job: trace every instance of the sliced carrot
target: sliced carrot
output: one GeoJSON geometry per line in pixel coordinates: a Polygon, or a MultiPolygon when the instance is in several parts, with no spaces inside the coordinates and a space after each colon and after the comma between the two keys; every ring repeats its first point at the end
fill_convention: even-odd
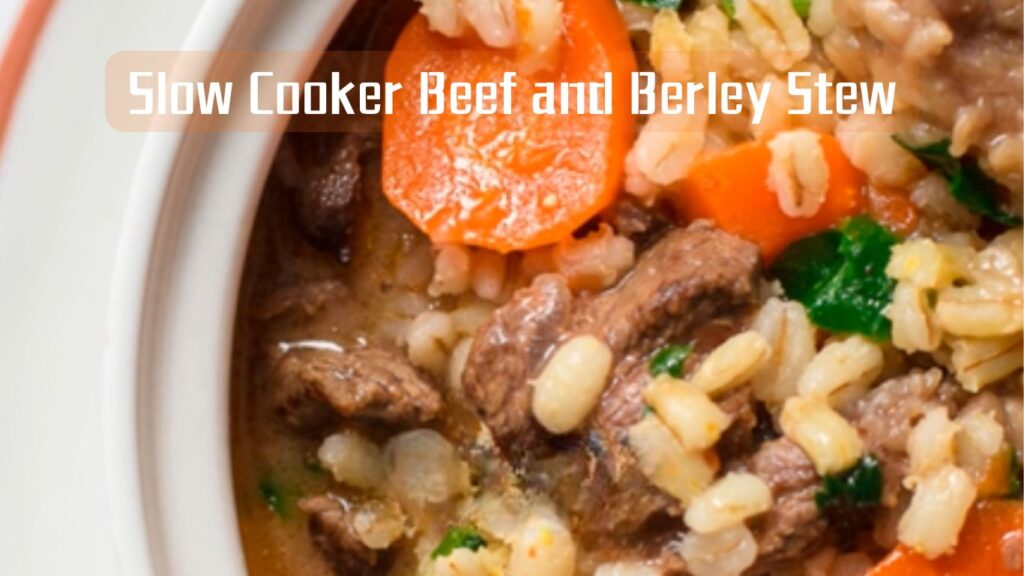
{"type": "Polygon", "coordinates": [[[988,464],[977,486],[979,497],[1003,496],[1010,492],[1010,481],[1012,474],[1012,446],[1007,445],[988,460],[988,464]]]}
{"type": "Polygon", "coordinates": [[[448,39],[429,30],[426,19],[418,14],[404,29],[387,63],[386,80],[403,83],[403,90],[396,94],[394,112],[385,118],[383,129],[383,189],[389,200],[434,241],[469,244],[505,252],[554,243],[565,238],[611,202],[621,180],[622,166],[636,126],[629,109],[629,75],[637,68],[625,25],[612,0],[563,0],[563,40],[556,70],[516,77],[511,114],[483,115],[421,114],[419,108],[420,72],[444,72],[449,82],[499,82],[506,71],[517,71],[515,51],[490,49],[477,41],[448,39]],[[534,81],[586,82],[603,80],[605,72],[612,72],[612,114],[534,115],[533,111],[534,81]]]}
{"type": "MultiPolygon", "coordinates": [[[[1004,543],[1011,538],[1020,538],[1024,519],[1021,501],[989,500],[978,503],[969,515],[960,535],[960,540],[953,554],[930,561],[907,547],[900,545],[869,572],[867,576],[1020,576],[1021,570],[1007,565],[1007,560],[1014,561],[1005,557],[1004,543]]],[[[1019,560],[1024,564],[1024,556],[1019,560]]]]}
{"type": "Polygon", "coordinates": [[[814,216],[806,218],[793,218],[782,212],[775,194],[767,185],[771,153],[764,140],[737,145],[722,152],[697,160],[686,178],[676,185],[672,199],[679,213],[687,219],[709,218],[720,227],[758,244],[765,259],[770,260],[793,241],[829,228],[845,217],[861,212],[864,207],[863,190],[864,176],[849,162],[832,136],[821,135],[821,143],[829,169],[829,186],[824,203],[814,216]]]}

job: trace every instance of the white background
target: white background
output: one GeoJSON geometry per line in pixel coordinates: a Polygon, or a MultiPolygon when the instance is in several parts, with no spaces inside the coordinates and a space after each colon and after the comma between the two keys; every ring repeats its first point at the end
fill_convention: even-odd
{"type": "Polygon", "coordinates": [[[6,46],[9,35],[18,14],[22,0],[0,0],[0,51],[6,46]]]}

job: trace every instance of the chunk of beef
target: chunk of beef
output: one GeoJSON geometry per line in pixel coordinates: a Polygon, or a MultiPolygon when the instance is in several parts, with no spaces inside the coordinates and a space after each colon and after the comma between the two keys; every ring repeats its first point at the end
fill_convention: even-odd
{"type": "Polygon", "coordinates": [[[533,423],[531,413],[531,391],[527,381],[538,372],[553,345],[559,338],[572,310],[572,296],[563,277],[555,275],[543,275],[534,280],[532,285],[516,292],[509,303],[497,310],[476,336],[470,358],[463,372],[462,380],[465,394],[498,441],[507,448],[514,441],[524,446],[533,445],[542,434],[533,423]]]}
{"type": "Polygon", "coordinates": [[[292,207],[300,230],[308,241],[321,248],[334,250],[344,245],[356,216],[355,206],[364,194],[365,186],[377,186],[374,166],[379,156],[379,144],[378,139],[367,134],[347,133],[340,135],[297,135],[288,139],[282,147],[277,163],[279,176],[292,190],[292,207]]]}
{"type": "Polygon", "coordinates": [[[694,327],[753,303],[758,267],[758,251],[753,245],[703,223],[697,223],[684,230],[678,229],[669,232],[653,247],[642,255],[632,273],[616,287],[595,297],[580,308],[573,318],[573,331],[592,333],[602,338],[620,358],[630,354],[646,355],[667,342],[685,335],[694,327]]]}
{"type": "Polygon", "coordinates": [[[754,304],[758,263],[757,250],[750,244],[703,224],[697,224],[684,231],[672,231],[641,258],[635,270],[620,286],[595,298],[577,316],[575,330],[595,333],[609,344],[620,360],[592,420],[590,446],[599,446],[600,450],[592,453],[597,462],[593,475],[583,487],[577,509],[591,529],[602,531],[632,531],[659,512],[676,513],[677,502],[648,483],[641,473],[627,444],[628,429],[642,417],[644,406],[642,391],[649,381],[648,360],[651,354],[666,343],[689,340],[701,326],[715,325],[714,335],[705,335],[717,344],[723,337],[735,332],[740,324],[738,317],[754,304]],[[600,502],[600,506],[590,506],[587,502],[600,502]]]}
{"type": "Polygon", "coordinates": [[[890,507],[896,504],[901,480],[908,471],[906,440],[913,425],[927,412],[935,407],[946,406],[950,411],[950,416],[954,416],[959,387],[945,380],[940,369],[932,369],[925,372],[917,371],[887,381],[872,390],[854,406],[851,420],[865,443],[866,450],[877,457],[882,467],[884,479],[883,504],[890,507]]]}
{"type": "Polygon", "coordinates": [[[556,344],[568,336],[588,332],[603,340],[612,350],[618,366],[596,416],[597,428],[616,429],[609,436],[618,438],[623,429],[638,419],[643,405],[638,393],[643,384],[629,381],[630,366],[637,365],[662,344],[685,337],[693,327],[750,305],[754,297],[758,259],[756,247],[702,223],[668,233],[650,250],[642,255],[634,270],[618,286],[590,298],[574,300],[563,282],[555,276],[540,276],[529,288],[518,291],[478,332],[463,375],[464,390],[501,447],[514,455],[525,453],[529,442],[539,437],[530,410],[529,378],[535,376],[556,344]]]}
{"type": "Polygon", "coordinates": [[[441,408],[442,398],[403,357],[382,349],[368,348],[345,351],[328,348],[300,348],[288,351],[280,360],[273,373],[276,406],[279,413],[289,424],[300,429],[315,430],[333,422],[340,417],[365,419],[403,425],[421,424],[435,417],[441,408]]]}
{"type": "Polygon", "coordinates": [[[821,543],[826,533],[827,524],[818,511],[814,498],[819,485],[819,478],[812,463],[800,447],[789,440],[783,438],[764,443],[750,459],[748,463],[749,471],[764,480],[771,490],[774,498],[773,508],[756,522],[755,533],[758,542],[759,566],[767,567],[800,557],[821,543]]]}
{"type": "Polygon", "coordinates": [[[381,573],[386,568],[387,554],[369,547],[359,537],[353,525],[353,513],[346,502],[326,494],[303,499],[299,503],[299,508],[308,515],[308,528],[312,539],[339,576],[358,576],[381,573]]]}
{"type": "Polygon", "coordinates": [[[287,317],[306,318],[313,316],[322,310],[330,303],[349,297],[350,292],[345,284],[337,280],[323,280],[321,281],[305,282],[277,290],[265,298],[257,302],[253,309],[253,318],[263,321],[287,317]]]}
{"type": "Polygon", "coordinates": [[[603,219],[610,223],[615,230],[617,234],[628,237],[634,243],[638,250],[645,250],[655,243],[671,226],[671,219],[665,212],[655,207],[651,208],[641,205],[639,201],[626,197],[621,197],[603,213],[603,219]]]}
{"type": "Polygon", "coordinates": [[[554,347],[565,338],[584,333],[595,335],[610,346],[616,363],[609,384],[583,435],[588,473],[569,507],[582,518],[581,527],[599,532],[634,530],[659,511],[671,511],[675,505],[672,499],[646,482],[626,444],[628,428],[642,417],[643,407],[642,390],[649,378],[646,361],[655,350],[668,342],[689,340],[697,327],[723,317],[733,318],[748,310],[756,298],[758,255],[754,246],[700,222],[684,230],[672,230],[640,258],[634,270],[617,286],[596,296],[573,299],[563,282],[552,277],[541,277],[530,288],[520,291],[478,331],[462,380],[466,396],[491,430],[499,447],[516,463],[525,464],[527,455],[545,452],[548,437],[531,416],[529,379],[535,376],[554,347]]]}

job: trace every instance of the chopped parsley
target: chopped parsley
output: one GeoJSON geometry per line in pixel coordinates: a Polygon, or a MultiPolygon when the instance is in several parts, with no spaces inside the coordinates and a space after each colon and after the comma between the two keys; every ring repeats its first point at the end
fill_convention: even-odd
{"type": "Polygon", "coordinates": [[[258,489],[259,495],[270,511],[280,518],[285,518],[287,515],[287,499],[283,491],[279,485],[271,479],[266,478],[259,482],[258,489]]]}
{"type": "Polygon", "coordinates": [[[1021,463],[1017,455],[1016,451],[1013,447],[1009,447],[1010,457],[1009,475],[1010,475],[1008,482],[1009,486],[1008,497],[1018,499],[1022,498],[1022,469],[1021,463]]]}
{"type": "Polygon", "coordinates": [[[454,526],[449,529],[435,549],[431,552],[431,558],[447,557],[455,550],[461,548],[471,549],[474,552],[487,545],[486,540],[474,529],[470,527],[460,526],[454,526]]]}
{"type": "Polygon", "coordinates": [[[837,475],[827,475],[822,479],[822,483],[815,495],[815,502],[819,510],[824,511],[830,507],[837,506],[858,508],[875,506],[879,504],[881,499],[883,483],[883,475],[879,463],[875,457],[868,455],[861,458],[855,466],[843,474],[837,475]]]}
{"type": "Polygon", "coordinates": [[[885,273],[892,247],[897,241],[894,235],[873,220],[865,216],[857,216],[844,221],[835,229],[805,238],[790,245],[777,259],[771,269],[771,274],[780,281],[788,297],[804,304],[812,321],[823,329],[839,333],[858,333],[879,341],[889,340],[892,322],[882,313],[890,302],[895,284],[885,273]]]}
{"type": "Polygon", "coordinates": [[[809,18],[812,0],[790,0],[797,14],[801,19],[806,20],[809,18]]]}
{"type": "Polygon", "coordinates": [[[719,6],[722,11],[729,19],[731,21],[735,19],[736,9],[734,0],[719,0],[719,6]]]}
{"type": "Polygon", "coordinates": [[[683,373],[683,369],[687,360],[693,351],[693,344],[687,344],[681,345],[671,344],[659,349],[651,358],[649,365],[649,371],[652,376],[657,376],[665,374],[669,375],[675,378],[682,378],[683,373]]]}
{"type": "Polygon", "coordinates": [[[848,551],[855,547],[858,535],[871,525],[877,507],[880,503],[883,489],[883,473],[877,460],[873,456],[869,455],[862,458],[854,467],[842,474],[825,476],[815,496],[815,502],[822,516],[826,519],[834,533],[836,546],[842,551],[848,551]]]}
{"type": "Polygon", "coordinates": [[[627,0],[628,2],[645,7],[657,9],[665,9],[678,10],[684,1],[680,0],[627,0]]]}
{"type": "MultiPolygon", "coordinates": [[[[795,11],[800,18],[806,21],[809,17],[812,0],[790,0],[795,11]]],[[[719,7],[722,11],[731,21],[735,20],[736,9],[735,6],[735,0],[719,0],[719,7]]]]}
{"type": "Polygon", "coordinates": [[[912,153],[931,170],[936,171],[946,179],[949,191],[953,198],[972,212],[1005,226],[1017,226],[1023,222],[1020,218],[999,205],[998,198],[1000,188],[999,184],[985,173],[974,159],[965,157],[959,159],[952,156],[949,151],[951,141],[946,139],[920,146],[911,145],[898,136],[892,138],[901,146],[912,153]]]}

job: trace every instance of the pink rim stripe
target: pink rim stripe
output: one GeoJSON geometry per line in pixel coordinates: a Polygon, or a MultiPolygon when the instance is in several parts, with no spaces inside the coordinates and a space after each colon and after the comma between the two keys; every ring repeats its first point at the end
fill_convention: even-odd
{"type": "Polygon", "coordinates": [[[0,153],[2,151],[15,100],[34,50],[36,42],[55,0],[26,0],[0,61],[0,153]]]}

